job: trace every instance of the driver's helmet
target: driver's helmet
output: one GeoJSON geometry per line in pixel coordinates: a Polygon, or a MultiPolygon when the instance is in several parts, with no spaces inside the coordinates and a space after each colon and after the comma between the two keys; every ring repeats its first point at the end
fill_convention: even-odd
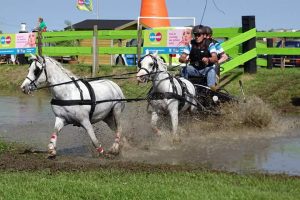
{"type": "Polygon", "coordinates": [[[197,34],[204,34],[205,32],[203,28],[205,28],[201,25],[197,25],[193,27],[192,31],[194,35],[197,34]]]}

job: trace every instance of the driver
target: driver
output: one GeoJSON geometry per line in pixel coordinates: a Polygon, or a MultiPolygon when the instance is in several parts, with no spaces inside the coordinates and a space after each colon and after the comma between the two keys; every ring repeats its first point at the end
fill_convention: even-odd
{"type": "Polygon", "coordinates": [[[186,48],[184,49],[182,54],[180,55],[179,62],[183,63],[187,63],[187,66],[182,69],[181,75],[187,79],[190,77],[203,77],[203,76],[207,77],[207,84],[212,90],[216,91],[216,72],[214,68],[214,64],[218,61],[217,55],[217,51],[215,45],[209,40],[205,38],[206,34],[203,26],[202,25],[198,25],[193,27],[193,34],[194,38],[186,48]]]}

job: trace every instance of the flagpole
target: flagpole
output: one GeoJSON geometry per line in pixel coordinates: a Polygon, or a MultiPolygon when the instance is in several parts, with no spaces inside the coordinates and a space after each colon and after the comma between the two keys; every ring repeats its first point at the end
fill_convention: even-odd
{"type": "Polygon", "coordinates": [[[99,19],[99,0],[97,0],[97,19],[99,19]]]}

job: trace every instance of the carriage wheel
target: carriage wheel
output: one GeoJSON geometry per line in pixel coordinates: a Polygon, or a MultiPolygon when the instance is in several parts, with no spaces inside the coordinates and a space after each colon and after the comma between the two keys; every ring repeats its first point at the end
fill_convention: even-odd
{"type": "Polygon", "coordinates": [[[223,92],[223,90],[214,91],[213,91],[208,87],[201,85],[199,85],[195,84],[196,92],[196,98],[198,102],[198,104],[201,104],[200,108],[199,106],[201,112],[203,112],[203,108],[201,111],[202,106],[205,108],[204,112],[206,112],[217,115],[220,114],[220,107],[222,103],[238,101],[232,96],[225,90],[227,92],[223,92]]]}

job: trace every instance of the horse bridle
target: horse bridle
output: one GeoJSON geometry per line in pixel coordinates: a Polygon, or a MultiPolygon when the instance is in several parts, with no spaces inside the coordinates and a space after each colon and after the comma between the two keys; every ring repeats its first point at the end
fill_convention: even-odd
{"type": "Polygon", "coordinates": [[[45,59],[46,58],[42,57],[43,58],[43,62],[41,63],[38,59],[34,59],[35,65],[34,73],[35,79],[33,80],[27,76],[26,79],[30,80],[29,87],[32,91],[34,88],[37,88],[36,82],[39,78],[44,70],[46,78],[46,83],[47,81],[47,77],[46,64],[45,59]],[[42,66],[42,68],[40,68],[37,66],[37,62],[41,64],[42,66]]]}
{"type": "Polygon", "coordinates": [[[137,65],[139,69],[138,72],[141,70],[145,70],[147,74],[143,76],[149,75],[149,76],[154,73],[154,74],[158,72],[158,67],[157,58],[156,58],[150,54],[148,54],[144,56],[138,61],[138,65],[137,65]],[[142,67],[141,66],[141,62],[146,56],[150,56],[152,58],[153,62],[153,64],[152,69],[153,73],[149,72],[146,68],[142,67]]]}

